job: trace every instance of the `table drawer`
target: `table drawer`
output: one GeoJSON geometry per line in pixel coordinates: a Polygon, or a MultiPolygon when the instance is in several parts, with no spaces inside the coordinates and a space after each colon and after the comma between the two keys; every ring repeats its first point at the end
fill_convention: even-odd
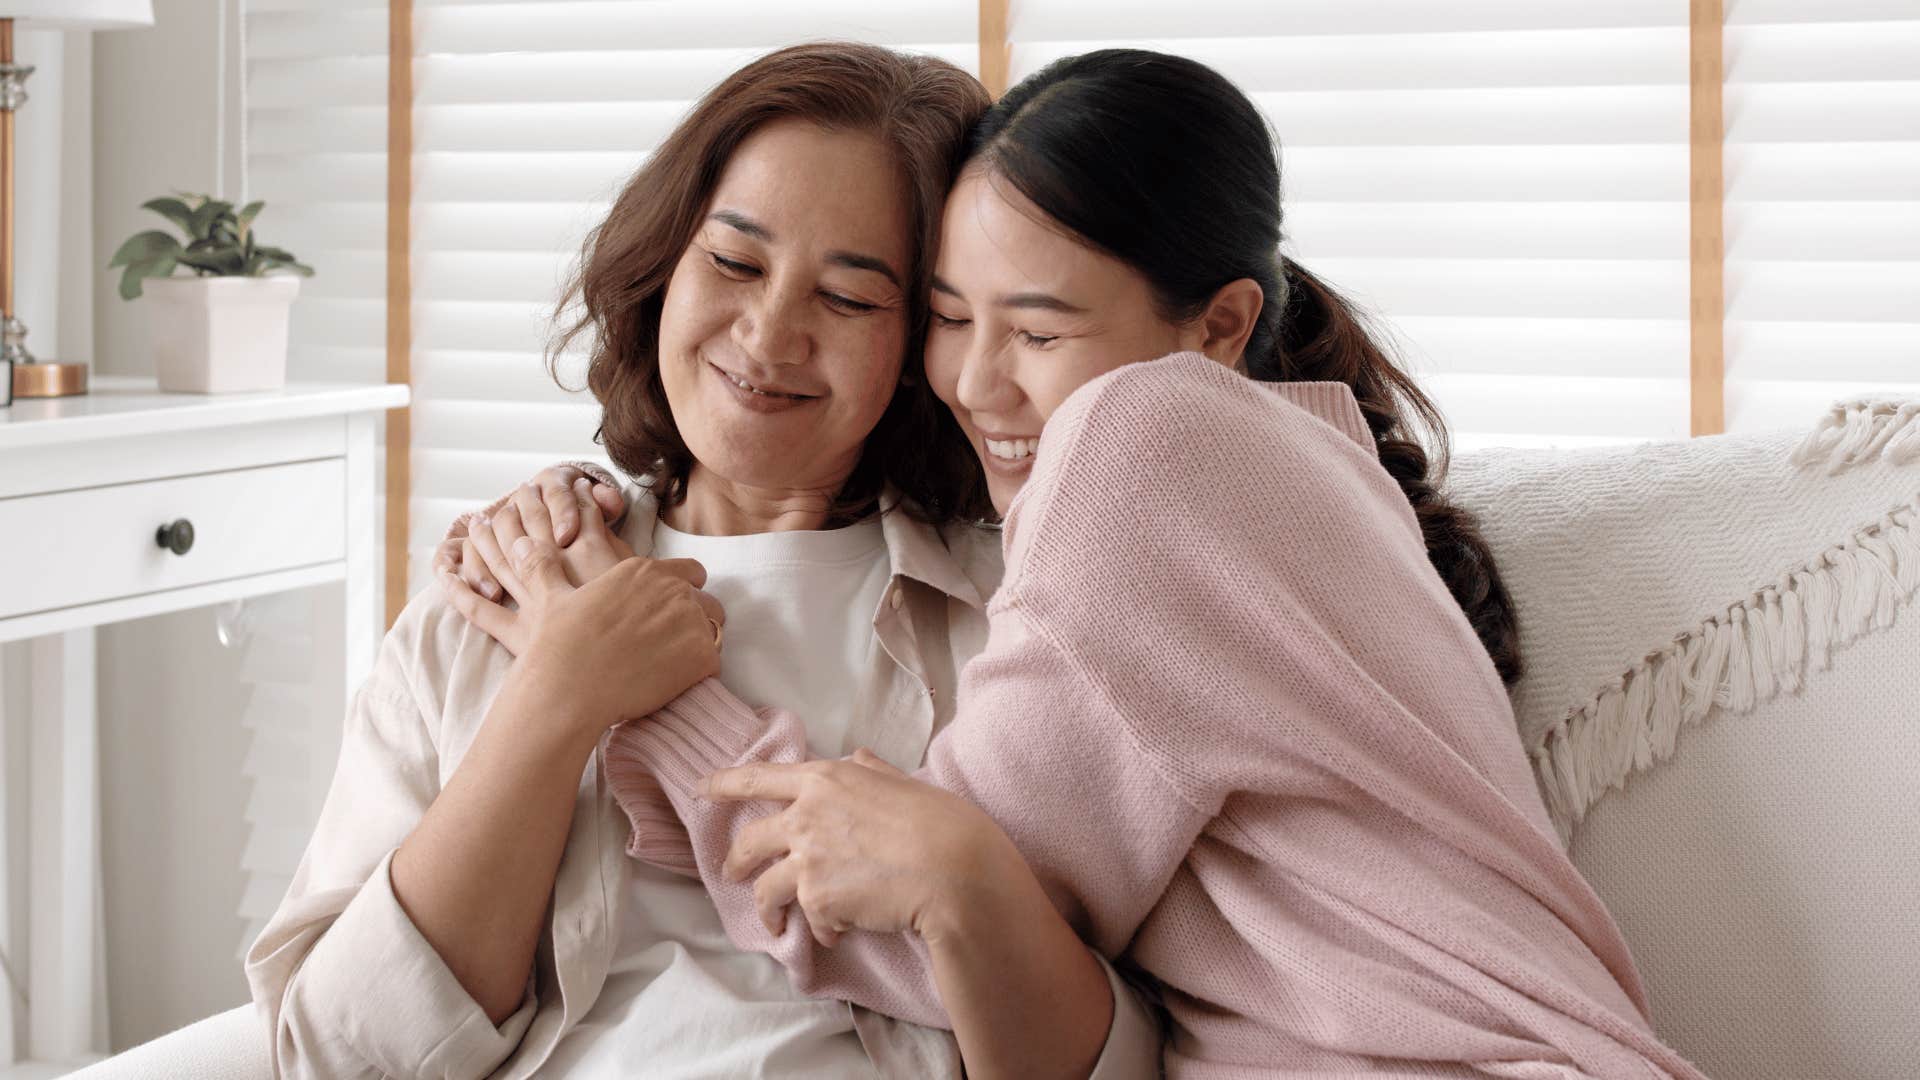
{"type": "Polygon", "coordinates": [[[344,559],[346,467],[342,457],[311,461],[0,499],[0,618],[80,605],[344,559]],[[159,545],[160,527],[181,519],[191,522],[194,535],[191,548],[181,555],[159,545]]]}

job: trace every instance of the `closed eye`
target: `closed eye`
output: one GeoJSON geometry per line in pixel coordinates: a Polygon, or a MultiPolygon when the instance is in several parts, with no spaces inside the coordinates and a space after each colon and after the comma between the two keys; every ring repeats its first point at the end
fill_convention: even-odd
{"type": "Polygon", "coordinates": [[[1037,335],[1024,331],[1019,331],[1018,336],[1024,343],[1033,348],[1044,348],[1058,340],[1058,336],[1047,336],[1037,335]]]}
{"type": "Polygon", "coordinates": [[[957,329],[970,325],[971,320],[962,318],[955,318],[946,316],[938,312],[934,312],[932,317],[937,328],[944,329],[957,329]]]}
{"type": "Polygon", "coordinates": [[[715,252],[708,251],[708,256],[713,265],[727,275],[738,277],[749,277],[758,275],[760,271],[755,267],[749,264],[730,259],[715,252]]]}
{"type": "Polygon", "coordinates": [[[852,315],[862,315],[867,314],[877,309],[878,305],[862,302],[843,295],[826,291],[822,291],[819,295],[832,307],[852,315]]]}

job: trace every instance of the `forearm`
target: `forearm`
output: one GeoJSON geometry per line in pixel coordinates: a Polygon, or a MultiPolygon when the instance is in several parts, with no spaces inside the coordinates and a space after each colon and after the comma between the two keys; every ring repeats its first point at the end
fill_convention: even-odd
{"type": "Polygon", "coordinates": [[[1083,1079],[1090,1075],[1107,1041],[1116,1005],[1105,970],[1051,903],[1010,843],[1008,873],[997,876],[997,894],[967,899],[945,926],[929,928],[925,938],[932,962],[934,982],[949,1015],[969,1076],[977,1080],[1002,1077],[1083,1079]]]}
{"type": "Polygon", "coordinates": [[[510,678],[495,700],[478,736],[449,782],[396,853],[390,866],[393,890],[404,912],[494,1024],[512,1014],[522,1000],[570,825],[576,790],[595,743],[576,727],[558,723],[510,678]]]}

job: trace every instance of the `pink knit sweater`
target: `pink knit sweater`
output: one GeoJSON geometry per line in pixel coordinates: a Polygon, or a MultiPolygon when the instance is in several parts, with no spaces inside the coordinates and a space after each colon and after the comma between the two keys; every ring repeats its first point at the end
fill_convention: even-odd
{"type": "MultiPolygon", "coordinates": [[[[1505,690],[1472,629],[1430,563],[1411,506],[1382,467],[1346,387],[1320,383],[1276,393],[1200,356],[1183,354],[1119,369],[1077,390],[1046,425],[1034,471],[1005,522],[1006,578],[989,605],[990,641],[963,672],[956,719],[934,740],[919,778],[970,798],[1000,822],[1075,930],[1108,957],[1123,957],[1159,980],[1172,1020],[1165,1062],[1170,1077],[1378,1075],[1630,1078],[1701,1075],[1651,1033],[1642,987],[1620,930],[1558,845],[1520,747],[1505,690]]],[[[702,875],[736,944],[776,956],[802,988],[924,1024],[949,1026],[917,937],[856,932],[823,950],[796,915],[776,940],[757,921],[750,884],[727,883],[720,871],[734,831],[775,806],[710,803],[694,793],[699,777],[728,764],[806,759],[804,729],[789,713],[751,710],[709,680],[655,716],[614,729],[607,772],[633,822],[635,855],[702,875]]]]}

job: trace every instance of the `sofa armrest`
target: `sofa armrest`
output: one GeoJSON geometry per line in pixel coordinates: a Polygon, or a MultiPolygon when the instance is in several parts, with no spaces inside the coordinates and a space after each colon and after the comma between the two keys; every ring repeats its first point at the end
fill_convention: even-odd
{"type": "Polygon", "coordinates": [[[193,1077],[197,1080],[273,1080],[265,1030],[252,1003],[195,1022],[69,1075],[69,1080],[150,1080],[157,1077],[193,1077]]]}

